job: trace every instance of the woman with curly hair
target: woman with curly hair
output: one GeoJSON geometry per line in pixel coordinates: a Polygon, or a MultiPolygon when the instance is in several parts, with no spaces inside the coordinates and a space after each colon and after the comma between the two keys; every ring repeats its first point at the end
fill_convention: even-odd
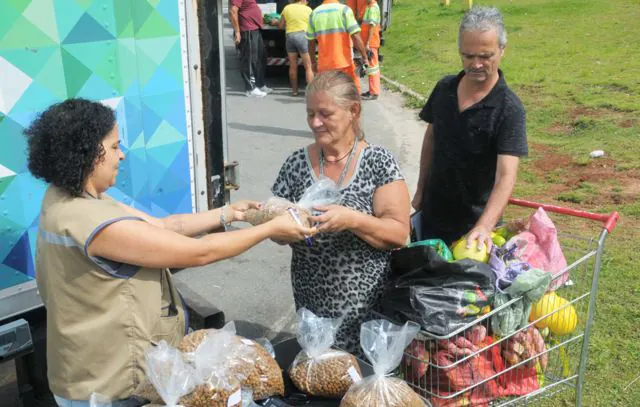
{"type": "Polygon", "coordinates": [[[42,205],[36,256],[36,279],[47,313],[47,356],[50,387],[60,406],[85,405],[94,391],[114,399],[123,399],[132,395],[144,378],[144,350],[162,339],[175,346],[186,331],[188,325],[182,302],[174,286],[168,268],[180,268],[204,265],[240,254],[265,239],[296,241],[315,231],[297,226],[288,214],[261,225],[246,229],[195,237],[244,219],[244,211],[259,204],[246,201],[201,213],[156,218],[111,199],[105,192],[115,184],[119,164],[125,158],[119,146],[119,135],[113,110],[99,103],[81,99],[71,99],[52,106],[39,116],[25,133],[28,137],[28,166],[33,175],[49,183],[42,205]]]}

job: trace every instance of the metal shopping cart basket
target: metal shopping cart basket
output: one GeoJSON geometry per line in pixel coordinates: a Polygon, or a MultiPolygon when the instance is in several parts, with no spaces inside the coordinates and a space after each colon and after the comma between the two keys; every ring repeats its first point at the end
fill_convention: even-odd
{"type": "Polygon", "coordinates": [[[619,217],[617,212],[605,215],[515,199],[511,199],[509,211],[522,212],[522,208],[543,208],[552,219],[557,227],[559,240],[568,266],[553,276],[556,283],[555,297],[548,293],[535,305],[528,325],[503,337],[492,336],[492,317],[523,298],[515,298],[446,336],[438,336],[424,330],[406,350],[400,372],[411,387],[433,406],[484,406],[553,405],[554,395],[566,390],[574,390],[577,406],[582,406],[590,331],[593,320],[600,268],[605,240],[615,227],[619,217]]]}

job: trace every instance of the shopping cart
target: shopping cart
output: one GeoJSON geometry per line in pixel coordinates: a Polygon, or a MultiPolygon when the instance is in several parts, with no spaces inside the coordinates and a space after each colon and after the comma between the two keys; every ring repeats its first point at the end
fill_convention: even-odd
{"type": "MultiPolygon", "coordinates": [[[[559,238],[568,266],[553,276],[554,282],[562,283],[555,292],[558,297],[544,296],[533,320],[526,326],[503,337],[491,337],[492,317],[523,298],[515,298],[446,336],[439,336],[423,331],[407,349],[400,369],[407,383],[432,406],[458,406],[489,405],[493,406],[546,405],[544,400],[569,389],[575,391],[576,405],[582,406],[589,340],[594,314],[596,296],[605,240],[615,227],[619,217],[617,212],[605,215],[511,198],[509,208],[544,208],[557,226],[559,238]],[[598,227],[589,226],[585,219],[600,222],[598,227]]],[[[555,405],[551,400],[548,405],[555,405]]]]}

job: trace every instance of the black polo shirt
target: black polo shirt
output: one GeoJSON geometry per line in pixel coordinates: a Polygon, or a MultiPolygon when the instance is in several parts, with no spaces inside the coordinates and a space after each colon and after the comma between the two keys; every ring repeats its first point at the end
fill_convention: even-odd
{"type": "Polygon", "coordinates": [[[460,80],[465,75],[463,71],[456,75],[446,76],[438,82],[420,114],[420,118],[434,126],[434,144],[430,175],[425,186],[422,204],[424,229],[430,237],[438,237],[450,243],[463,235],[473,227],[483,212],[495,182],[498,155],[526,156],[528,152],[524,108],[520,100],[508,87],[501,70],[498,82],[483,100],[459,113],[457,91],[460,80]]]}

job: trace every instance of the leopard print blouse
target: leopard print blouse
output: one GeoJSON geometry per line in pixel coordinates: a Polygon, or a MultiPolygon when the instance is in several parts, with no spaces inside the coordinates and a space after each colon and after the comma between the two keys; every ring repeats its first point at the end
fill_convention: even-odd
{"type": "MultiPolygon", "coordinates": [[[[389,252],[374,248],[350,231],[315,235],[312,247],[307,247],[304,242],[292,244],[291,276],[296,309],[306,307],[318,316],[344,319],[338,331],[335,346],[357,355],[362,355],[359,342],[361,324],[371,318],[371,310],[378,302],[389,272],[389,252]]],[[[368,145],[361,151],[352,179],[344,181],[341,205],[373,216],[373,197],[377,188],[395,181],[404,180],[396,161],[390,152],[380,146],[368,145]]],[[[307,147],[296,151],[286,159],[272,188],[273,195],[297,202],[308,188],[318,179],[311,167],[307,147]]]]}

